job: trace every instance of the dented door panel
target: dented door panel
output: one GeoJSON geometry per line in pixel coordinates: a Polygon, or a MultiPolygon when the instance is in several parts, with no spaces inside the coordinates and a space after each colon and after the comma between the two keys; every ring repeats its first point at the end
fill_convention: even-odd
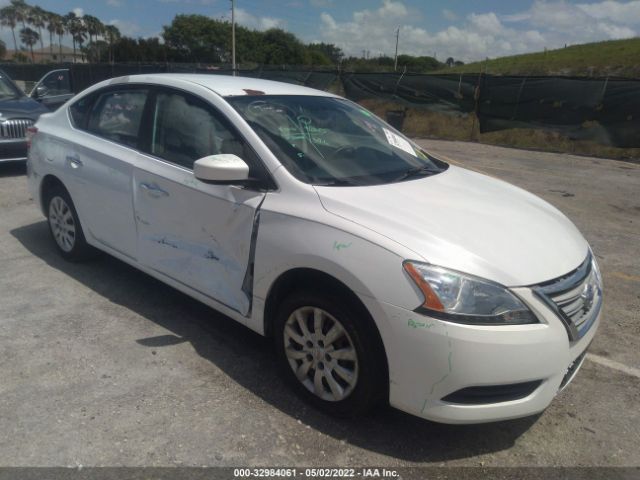
{"type": "Polygon", "coordinates": [[[132,259],[136,259],[136,232],[132,202],[131,180],[133,173],[132,161],[138,153],[129,148],[84,132],[78,132],[82,137],[82,143],[64,141],[60,150],[56,152],[64,163],[65,174],[76,186],[77,198],[73,198],[81,209],[81,217],[86,235],[95,242],[132,259]]]}
{"type": "Polygon", "coordinates": [[[251,244],[255,215],[264,197],[264,193],[246,190],[236,186],[207,184],[195,179],[189,170],[141,155],[134,173],[133,189],[138,237],[138,247],[139,259],[142,264],[171,278],[245,315],[249,313],[251,306],[251,293],[242,287],[251,262],[251,244]]]}

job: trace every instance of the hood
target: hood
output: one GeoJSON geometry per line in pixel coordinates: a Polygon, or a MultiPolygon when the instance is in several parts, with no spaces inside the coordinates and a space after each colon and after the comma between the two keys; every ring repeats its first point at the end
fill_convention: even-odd
{"type": "Polygon", "coordinates": [[[499,180],[451,165],[445,172],[429,177],[391,184],[362,187],[315,187],[325,209],[392,239],[417,253],[420,257],[414,259],[472,274],[509,286],[532,285],[555,278],[567,273],[581,264],[588,253],[588,245],[578,230],[559,210],[532,194],[499,180]]]}
{"type": "Polygon", "coordinates": [[[22,96],[17,98],[0,99],[0,121],[13,118],[29,118],[36,120],[40,114],[50,112],[47,108],[29,97],[25,96],[22,96]]]}

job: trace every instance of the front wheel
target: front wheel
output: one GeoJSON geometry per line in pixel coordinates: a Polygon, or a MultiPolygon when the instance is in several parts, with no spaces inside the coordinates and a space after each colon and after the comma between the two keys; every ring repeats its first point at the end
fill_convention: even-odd
{"type": "Polygon", "coordinates": [[[369,412],[384,400],[386,371],[371,319],[366,317],[343,296],[318,293],[296,292],[287,297],[281,304],[276,321],[276,346],[281,369],[286,377],[302,397],[319,408],[333,414],[345,416],[355,416],[369,412]]]}

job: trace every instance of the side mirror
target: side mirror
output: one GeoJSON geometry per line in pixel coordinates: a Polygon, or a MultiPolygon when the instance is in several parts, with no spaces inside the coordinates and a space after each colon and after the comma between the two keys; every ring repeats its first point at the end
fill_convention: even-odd
{"type": "Polygon", "coordinates": [[[43,85],[38,85],[35,89],[33,95],[31,95],[35,98],[42,98],[48,95],[49,91],[49,89],[43,85]]]}
{"type": "Polygon", "coordinates": [[[220,154],[204,157],[194,162],[194,176],[198,179],[204,182],[209,183],[227,184],[242,183],[249,179],[249,167],[244,160],[233,154],[220,154]]]}

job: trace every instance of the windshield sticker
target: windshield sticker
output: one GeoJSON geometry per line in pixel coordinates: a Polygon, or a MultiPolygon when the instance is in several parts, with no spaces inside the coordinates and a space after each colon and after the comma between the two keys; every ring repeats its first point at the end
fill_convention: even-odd
{"type": "Polygon", "coordinates": [[[410,154],[417,158],[415,151],[408,141],[391,131],[385,128],[383,128],[386,137],[389,144],[410,154]]]}

